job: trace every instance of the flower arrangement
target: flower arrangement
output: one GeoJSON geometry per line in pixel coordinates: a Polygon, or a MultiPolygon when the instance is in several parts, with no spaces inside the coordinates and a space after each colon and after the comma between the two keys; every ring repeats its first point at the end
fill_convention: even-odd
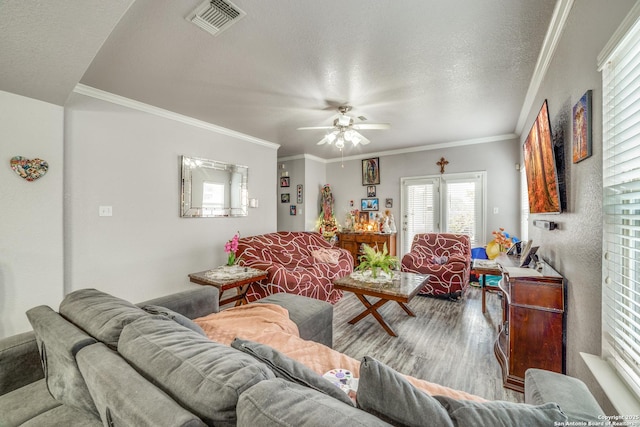
{"type": "Polygon", "coordinates": [[[493,231],[492,234],[494,236],[494,240],[490,241],[487,245],[486,252],[489,259],[493,259],[497,257],[500,253],[505,252],[512,246],[516,243],[520,241],[516,236],[513,236],[506,232],[505,232],[504,228],[499,228],[499,231],[493,231]]]}
{"type": "Polygon", "coordinates": [[[228,255],[227,264],[228,266],[232,266],[239,260],[235,257],[238,249],[238,242],[240,235],[239,231],[238,233],[234,235],[232,239],[226,242],[225,247],[225,251],[228,255]]]}

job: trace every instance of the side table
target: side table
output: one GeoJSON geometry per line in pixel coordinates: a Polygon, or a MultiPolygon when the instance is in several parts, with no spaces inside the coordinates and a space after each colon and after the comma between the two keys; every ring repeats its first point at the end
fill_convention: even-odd
{"type": "MultiPolygon", "coordinates": [[[[497,262],[492,260],[480,259],[475,259],[471,269],[482,276],[480,281],[482,292],[482,313],[484,314],[486,311],[486,294],[487,288],[486,279],[486,275],[502,276],[502,270],[497,262]]],[[[501,292],[500,287],[495,287],[496,291],[501,292]]]]}
{"type": "Polygon", "coordinates": [[[250,284],[267,278],[268,272],[250,267],[232,266],[221,266],[214,269],[189,274],[188,276],[191,282],[208,286],[215,286],[219,291],[219,305],[221,306],[235,301],[235,307],[246,303],[245,297],[250,284]],[[236,295],[223,299],[223,292],[235,288],[237,291],[236,295]]]}

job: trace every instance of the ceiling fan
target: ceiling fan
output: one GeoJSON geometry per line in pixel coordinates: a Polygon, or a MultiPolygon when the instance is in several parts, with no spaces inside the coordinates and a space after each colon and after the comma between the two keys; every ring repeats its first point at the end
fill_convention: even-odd
{"type": "MultiPolygon", "coordinates": [[[[346,115],[353,107],[347,105],[338,107],[339,115],[333,122],[333,126],[303,127],[298,128],[298,130],[327,130],[327,133],[316,145],[322,145],[326,143],[331,144],[335,141],[335,146],[340,149],[344,148],[345,142],[351,142],[355,147],[359,144],[365,145],[371,142],[357,130],[385,130],[391,127],[389,123],[355,123],[353,117],[346,115]]],[[[360,120],[367,120],[361,116],[360,120]]]]}

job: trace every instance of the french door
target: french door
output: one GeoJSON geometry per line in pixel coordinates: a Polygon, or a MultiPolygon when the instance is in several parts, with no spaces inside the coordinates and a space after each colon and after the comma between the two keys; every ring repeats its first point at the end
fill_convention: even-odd
{"type": "Polygon", "coordinates": [[[485,194],[486,171],[460,174],[446,174],[435,176],[401,178],[402,241],[401,242],[402,254],[409,252],[414,235],[419,233],[440,232],[465,233],[470,236],[472,245],[478,245],[483,243],[485,224],[485,194]]]}

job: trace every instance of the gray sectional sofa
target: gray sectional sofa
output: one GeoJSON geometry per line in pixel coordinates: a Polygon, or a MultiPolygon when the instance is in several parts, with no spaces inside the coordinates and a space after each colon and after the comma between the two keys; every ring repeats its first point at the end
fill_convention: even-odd
{"type": "MultiPolygon", "coordinates": [[[[207,339],[192,320],[218,311],[218,294],[214,287],[201,287],[135,305],[94,289],[83,289],[67,295],[57,312],[46,306],[36,307],[26,312],[34,331],[0,340],[0,427],[19,426],[192,426],[214,425],[263,426],[304,425],[308,426],[459,425],[507,419],[519,422],[509,425],[551,425],[555,422],[598,419],[603,413],[583,383],[575,379],[543,371],[531,370],[527,373],[525,399],[536,406],[498,402],[483,404],[459,402],[440,397],[434,398],[416,390],[396,372],[371,358],[364,358],[361,367],[357,406],[339,389],[301,365],[267,346],[237,339],[230,348],[207,339]]],[[[329,303],[289,294],[274,294],[260,301],[278,304],[288,309],[290,317],[298,326],[302,338],[332,346],[332,307],[329,303]]]]}

